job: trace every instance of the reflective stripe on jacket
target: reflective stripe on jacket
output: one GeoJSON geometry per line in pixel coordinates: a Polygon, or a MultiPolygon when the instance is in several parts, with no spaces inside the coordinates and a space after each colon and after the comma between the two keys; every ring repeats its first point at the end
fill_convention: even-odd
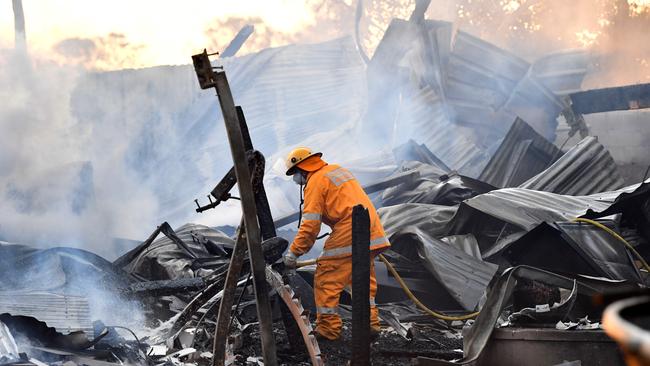
{"type": "Polygon", "coordinates": [[[352,211],[353,207],[360,204],[368,209],[370,218],[370,251],[376,251],[390,246],[374,206],[354,176],[347,170],[337,165],[331,164],[323,167],[309,174],[305,190],[304,207],[301,225],[299,231],[290,247],[291,252],[299,256],[310,250],[313,245],[320,230],[321,223],[328,225],[332,231],[325,243],[321,259],[346,257],[351,255],[352,233],[352,211]]]}

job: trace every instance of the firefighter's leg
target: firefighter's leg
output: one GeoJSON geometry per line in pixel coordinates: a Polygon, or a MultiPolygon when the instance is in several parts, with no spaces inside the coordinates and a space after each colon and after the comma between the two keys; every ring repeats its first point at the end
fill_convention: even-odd
{"type": "Polygon", "coordinates": [[[326,338],[332,340],[336,339],[340,336],[341,330],[342,322],[338,313],[338,306],[341,292],[344,288],[346,284],[350,282],[351,276],[351,258],[344,258],[333,260],[322,260],[318,262],[314,279],[314,290],[315,302],[317,309],[317,314],[316,329],[317,333],[326,338]]]}

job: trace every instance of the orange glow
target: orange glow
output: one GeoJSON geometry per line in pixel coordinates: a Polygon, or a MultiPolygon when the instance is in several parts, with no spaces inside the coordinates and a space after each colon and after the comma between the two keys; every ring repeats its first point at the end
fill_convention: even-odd
{"type": "Polygon", "coordinates": [[[635,16],[650,12],[650,0],[627,0],[629,7],[630,15],[635,16]]]}

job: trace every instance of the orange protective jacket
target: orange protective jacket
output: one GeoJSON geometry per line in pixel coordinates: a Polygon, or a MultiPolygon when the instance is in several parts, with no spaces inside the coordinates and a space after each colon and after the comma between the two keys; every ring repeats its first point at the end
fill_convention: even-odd
{"type": "Polygon", "coordinates": [[[351,256],[352,232],[352,211],[353,207],[360,204],[368,209],[370,218],[370,252],[378,252],[391,246],[387,239],[375,208],[371,201],[359,183],[349,171],[337,165],[329,164],[308,174],[305,190],[304,209],[300,228],[290,247],[290,251],[299,257],[311,249],[320,231],[321,223],[328,225],[332,231],[325,243],[323,252],[318,260],[341,258],[351,256]]]}

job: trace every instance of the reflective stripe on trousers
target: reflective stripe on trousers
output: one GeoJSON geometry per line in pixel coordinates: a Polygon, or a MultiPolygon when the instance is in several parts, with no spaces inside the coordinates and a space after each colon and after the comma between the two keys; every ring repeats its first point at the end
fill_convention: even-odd
{"type": "MultiPolygon", "coordinates": [[[[347,246],[343,247],[324,250],[318,258],[328,257],[351,254],[352,252],[352,245],[347,246]]],[[[370,240],[370,246],[382,244],[388,242],[386,238],[384,236],[370,240]]]]}
{"type": "Polygon", "coordinates": [[[317,313],[320,314],[338,314],[338,307],[331,308],[329,307],[317,307],[317,313]]]}

